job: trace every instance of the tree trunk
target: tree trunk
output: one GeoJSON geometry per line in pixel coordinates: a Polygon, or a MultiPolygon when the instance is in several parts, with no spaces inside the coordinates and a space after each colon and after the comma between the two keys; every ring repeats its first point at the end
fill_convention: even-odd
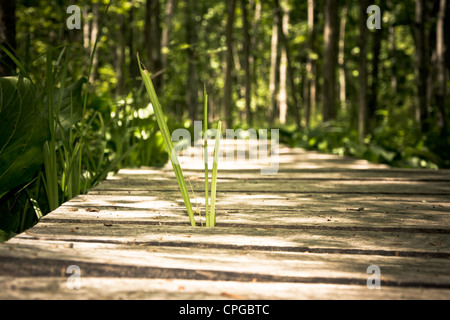
{"type": "Polygon", "coordinates": [[[93,14],[93,18],[90,31],[90,54],[94,53],[93,59],[92,68],[90,76],[89,81],[92,84],[95,80],[97,76],[98,72],[97,73],[99,60],[98,59],[98,50],[93,51],[95,42],[97,38],[99,31],[99,3],[94,3],[92,8],[93,14]]]}
{"type": "MultiPolygon", "coordinates": [[[[16,50],[16,18],[15,14],[16,6],[15,1],[0,1],[0,43],[4,46],[10,51],[16,50]]],[[[0,49],[0,76],[5,76],[14,75],[15,65],[11,59],[0,49]]]]}
{"type": "Polygon", "coordinates": [[[445,60],[445,66],[447,73],[447,75],[450,75],[450,6],[449,2],[450,0],[446,0],[446,8],[445,13],[446,19],[444,19],[444,45],[446,49],[444,54],[445,60]]]}
{"type": "Polygon", "coordinates": [[[300,130],[301,126],[300,105],[299,100],[297,97],[297,90],[295,86],[294,76],[294,72],[292,66],[292,62],[289,43],[287,36],[284,31],[282,23],[283,21],[283,17],[280,5],[279,4],[279,0],[275,0],[275,7],[278,17],[277,21],[278,25],[278,28],[280,39],[284,47],[286,55],[287,68],[288,74],[289,83],[291,88],[291,96],[294,101],[295,109],[294,107],[295,113],[295,119],[297,128],[300,130]]]}
{"type": "MultiPolygon", "coordinates": [[[[146,0],[146,10],[144,31],[145,39],[147,62],[148,66],[147,67],[151,73],[156,73],[161,71],[161,36],[160,13],[160,7],[159,0],[146,0]]],[[[154,77],[153,82],[155,86],[155,90],[158,92],[161,88],[161,75],[154,77]]]]}
{"type": "Polygon", "coordinates": [[[169,46],[170,42],[169,38],[172,28],[172,21],[175,8],[177,4],[177,0],[168,0],[165,8],[165,12],[164,27],[162,30],[161,41],[162,52],[161,59],[161,64],[163,69],[165,69],[167,65],[167,59],[169,50],[169,46]]]}
{"type": "Polygon", "coordinates": [[[417,70],[418,103],[418,112],[416,113],[418,116],[418,120],[420,124],[422,133],[428,132],[428,100],[427,96],[428,92],[428,82],[427,84],[429,69],[429,56],[426,26],[426,16],[427,18],[426,9],[427,9],[426,0],[416,0],[414,33],[415,37],[414,36],[416,50],[417,70]]]}
{"type": "Polygon", "coordinates": [[[436,52],[437,64],[436,68],[437,74],[437,81],[436,100],[438,116],[438,125],[441,131],[441,135],[446,138],[447,134],[446,112],[445,108],[446,94],[446,78],[445,57],[445,53],[446,49],[449,50],[445,46],[445,36],[449,37],[449,34],[445,35],[445,31],[444,29],[446,12],[447,0],[440,0],[440,6],[438,16],[436,31],[436,52]]]}
{"type": "Polygon", "coordinates": [[[367,22],[367,14],[366,10],[369,5],[369,0],[361,0],[359,10],[359,28],[360,32],[359,39],[359,46],[360,50],[359,57],[359,92],[358,115],[358,124],[359,142],[361,146],[364,141],[365,134],[366,134],[368,102],[367,95],[368,84],[367,73],[367,46],[368,30],[366,20],[367,22]]]}
{"type": "Polygon", "coordinates": [[[116,94],[117,95],[125,94],[126,84],[125,64],[126,30],[125,18],[124,14],[119,14],[117,17],[118,26],[117,35],[117,39],[119,46],[116,47],[116,58],[115,65],[117,81],[116,94]]]}
{"type": "Polygon", "coordinates": [[[316,54],[316,46],[315,44],[316,40],[315,19],[316,21],[315,6],[315,0],[308,0],[308,55],[306,67],[306,80],[304,86],[304,93],[305,115],[306,128],[310,128],[311,117],[314,113],[316,108],[316,80],[317,66],[315,54],[316,54]]]}
{"type": "Polygon", "coordinates": [[[396,96],[397,92],[398,83],[397,76],[397,69],[396,65],[397,63],[396,46],[395,27],[396,26],[393,25],[389,26],[389,35],[388,39],[389,45],[389,54],[391,61],[391,87],[392,97],[396,96]]]}
{"type": "Polygon", "coordinates": [[[279,35],[278,24],[278,15],[277,13],[278,7],[275,7],[273,14],[272,30],[271,45],[271,57],[269,86],[269,90],[271,102],[269,111],[269,115],[268,119],[270,123],[274,123],[273,122],[276,116],[278,110],[277,103],[277,72],[279,69],[278,61],[279,63],[278,54],[278,47],[279,49],[278,42],[279,35]]]}
{"type": "MultiPolygon", "coordinates": [[[[257,68],[257,58],[259,57],[258,52],[259,36],[258,32],[262,14],[262,5],[260,0],[250,0],[251,5],[252,3],[252,8],[254,8],[254,18],[252,24],[253,35],[251,39],[250,66],[252,66],[252,83],[254,88],[258,88],[258,79],[263,78],[260,73],[260,68],[257,68]]],[[[256,111],[254,115],[252,115],[255,119],[262,120],[260,115],[264,114],[261,109],[261,105],[256,105],[256,111]]]]}
{"type": "MultiPolygon", "coordinates": [[[[379,68],[380,57],[382,40],[384,37],[384,28],[373,30],[372,35],[373,42],[372,51],[373,60],[372,61],[372,80],[371,85],[370,96],[368,104],[368,112],[367,117],[369,125],[369,130],[371,130],[377,126],[375,114],[378,102],[379,68]]],[[[381,0],[379,5],[383,8],[386,7],[386,0],[381,0]]],[[[381,11],[381,15],[380,19],[383,21],[382,15],[384,11],[381,11]]]]}
{"type": "MultiPolygon", "coordinates": [[[[161,43],[161,67],[164,71],[167,67],[168,56],[170,43],[170,34],[172,30],[172,22],[175,9],[177,5],[177,0],[168,0],[166,4],[165,10],[164,27],[162,28],[161,43]]],[[[164,88],[164,81],[165,79],[163,75],[161,78],[161,87],[164,88]]]]}
{"type": "Polygon", "coordinates": [[[192,121],[197,120],[198,98],[197,75],[197,70],[196,66],[197,58],[196,53],[194,48],[197,44],[196,23],[195,19],[196,9],[196,0],[188,0],[187,2],[185,14],[186,22],[186,40],[189,45],[187,50],[188,58],[188,66],[187,89],[187,103],[189,112],[189,116],[192,121]]]}
{"type": "Polygon", "coordinates": [[[247,124],[252,125],[251,100],[252,89],[251,88],[252,80],[251,82],[250,61],[250,50],[251,40],[249,30],[250,28],[248,15],[247,0],[241,0],[241,4],[243,25],[244,42],[243,43],[243,51],[244,57],[243,61],[245,74],[245,104],[246,118],[247,124]]]}
{"type": "Polygon", "coordinates": [[[128,22],[127,20],[128,28],[128,36],[127,41],[128,45],[129,63],[128,69],[130,82],[129,85],[132,90],[138,86],[137,79],[139,75],[139,69],[136,56],[137,52],[136,46],[134,40],[135,39],[134,34],[133,26],[134,16],[134,6],[131,6],[128,16],[128,22]]]}
{"type": "Polygon", "coordinates": [[[339,92],[341,109],[345,111],[347,107],[346,98],[346,83],[345,60],[345,44],[346,24],[348,12],[348,5],[346,4],[342,11],[342,15],[341,19],[339,37],[339,53],[338,57],[339,71],[339,92]]]}
{"type": "Polygon", "coordinates": [[[338,32],[339,28],[338,9],[339,0],[325,0],[325,12],[324,17],[325,21],[324,30],[324,51],[323,72],[324,76],[323,95],[323,121],[326,122],[335,119],[337,115],[336,96],[336,70],[338,55],[338,32]]]}
{"type": "MultiPolygon", "coordinates": [[[[281,124],[285,124],[287,119],[288,104],[287,103],[287,51],[286,47],[283,47],[281,52],[280,69],[280,80],[279,103],[279,120],[281,124]]],[[[287,37],[288,33],[289,19],[289,9],[287,1],[283,1],[280,8],[282,11],[282,30],[283,34],[287,37]]]]}
{"type": "Polygon", "coordinates": [[[233,27],[235,14],[236,4],[236,0],[227,0],[227,13],[226,38],[226,48],[225,75],[225,80],[223,101],[225,128],[232,128],[232,79],[233,57],[233,27]]]}

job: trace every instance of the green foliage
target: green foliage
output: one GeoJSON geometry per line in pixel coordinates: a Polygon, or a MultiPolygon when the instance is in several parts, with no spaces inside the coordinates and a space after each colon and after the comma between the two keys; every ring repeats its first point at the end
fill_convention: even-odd
{"type": "Polygon", "coordinates": [[[0,78],[0,139],[1,143],[0,160],[0,206],[0,218],[1,240],[5,240],[16,233],[24,230],[37,221],[42,215],[37,199],[42,200],[45,196],[39,176],[44,159],[42,151],[43,144],[50,136],[50,132],[42,98],[34,85],[29,79],[19,76],[19,77],[0,78]]]}
{"type": "Polygon", "coordinates": [[[216,198],[217,183],[218,161],[219,150],[221,137],[222,121],[218,121],[217,134],[215,138],[214,156],[213,161],[212,177],[211,186],[211,206],[210,211],[209,222],[207,219],[207,226],[214,227],[216,224],[216,214],[215,210],[216,198]]]}
{"type": "MultiPolygon", "coordinates": [[[[82,10],[82,30],[67,30],[66,25],[68,2],[60,0],[19,0],[17,4],[17,46],[14,58],[20,75],[0,80],[0,230],[0,238],[22,231],[35,222],[43,214],[79,193],[85,193],[109,174],[123,167],[162,165],[168,161],[163,134],[159,129],[152,105],[148,104],[144,84],[140,81],[135,52],[146,52],[148,36],[161,40],[153,29],[145,35],[146,17],[156,18],[157,11],[147,12],[145,0],[80,0],[76,3],[82,10]]],[[[362,145],[358,144],[357,121],[359,86],[359,8],[350,1],[340,1],[340,8],[348,7],[347,22],[344,45],[344,67],[346,83],[345,105],[334,122],[322,124],[324,3],[316,0],[315,49],[310,50],[307,17],[308,1],[283,1],[289,11],[288,37],[293,80],[296,88],[287,87],[288,117],[279,135],[283,142],[325,152],[354,156],[395,166],[422,168],[450,167],[450,134],[439,126],[437,102],[433,92],[436,86],[434,58],[430,60],[430,91],[428,132],[422,132],[417,119],[418,110],[417,67],[414,31],[415,1],[394,2],[374,1],[378,5],[384,4],[377,78],[373,76],[374,64],[374,32],[367,38],[368,99],[374,103],[367,126],[368,132],[362,145]],[[307,73],[305,65],[309,56],[316,62],[316,107],[311,116],[310,128],[306,128],[304,102],[298,111],[292,99],[294,93],[304,98],[307,73]],[[300,112],[303,118],[302,128],[296,128],[294,113],[300,112]],[[379,85],[372,93],[372,83],[379,85]]],[[[161,51],[167,63],[159,70],[148,70],[159,75],[162,85],[156,90],[163,105],[168,131],[188,126],[194,119],[188,119],[190,96],[200,98],[201,90],[190,90],[206,84],[210,95],[209,121],[217,121],[223,112],[223,99],[227,4],[223,2],[176,0],[171,20],[165,13],[170,0],[160,0],[160,25],[169,37],[161,51]],[[194,66],[195,75],[191,78],[190,65],[194,66]],[[189,36],[189,30],[195,30],[194,37],[189,36]]],[[[252,123],[247,123],[245,108],[244,27],[242,7],[237,5],[233,33],[232,114],[235,128],[267,128],[280,125],[271,120],[272,99],[269,81],[271,68],[271,42],[274,23],[274,1],[255,0],[247,3],[251,43],[250,55],[252,123]]],[[[429,56],[435,52],[436,20],[433,16],[426,27],[429,31],[429,56]]],[[[282,45],[279,36],[276,78],[280,79],[282,45]]],[[[444,122],[450,123],[448,91],[444,122]]],[[[279,81],[274,92],[278,100],[279,81]]]]}
{"type": "Polygon", "coordinates": [[[164,143],[176,177],[186,208],[190,220],[191,226],[195,226],[196,224],[189,195],[183,173],[178,161],[176,151],[173,144],[163,111],[153,85],[150,75],[146,69],[142,69],[138,56],[138,62],[141,74],[150,100],[154,109],[159,128],[163,137],[164,143]]]}
{"type": "Polygon", "coordinates": [[[367,160],[374,163],[381,163],[396,167],[421,168],[437,169],[442,162],[441,158],[427,148],[419,132],[418,128],[405,128],[402,123],[390,124],[385,123],[381,125],[374,131],[372,135],[367,136],[363,145],[359,144],[358,134],[357,130],[350,127],[343,121],[339,122],[337,121],[322,124],[305,133],[291,132],[285,132],[284,142],[290,145],[297,146],[310,150],[316,150],[326,153],[331,153],[343,156],[351,156],[367,160]]]}
{"type": "Polygon", "coordinates": [[[9,191],[19,186],[32,180],[40,169],[43,162],[42,149],[43,144],[49,136],[49,131],[47,125],[47,119],[43,111],[43,104],[33,84],[29,80],[22,77],[9,77],[7,78],[0,78],[0,198],[9,191]]]}
{"type": "MultiPolygon", "coordinates": [[[[53,49],[49,49],[46,55],[46,72],[45,79],[39,79],[38,83],[44,83],[44,87],[38,88],[31,79],[23,76],[0,78],[0,173],[0,240],[4,240],[31,227],[44,215],[79,194],[86,192],[105,178],[109,172],[117,170],[122,166],[161,165],[167,161],[160,133],[156,129],[156,122],[153,112],[145,112],[145,108],[134,108],[134,95],[115,102],[110,97],[102,98],[94,94],[90,95],[86,108],[83,108],[83,98],[89,87],[83,87],[87,79],[72,80],[68,72],[69,50],[63,49],[55,62],[52,55],[53,49]]],[[[26,70],[27,66],[20,65],[20,70],[26,70]]]]}

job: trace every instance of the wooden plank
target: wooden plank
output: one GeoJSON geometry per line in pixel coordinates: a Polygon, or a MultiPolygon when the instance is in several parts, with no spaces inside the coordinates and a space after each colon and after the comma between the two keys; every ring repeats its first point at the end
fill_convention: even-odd
{"type": "MultiPolygon", "coordinates": [[[[356,180],[419,181],[450,181],[450,170],[436,170],[400,169],[396,168],[382,169],[341,169],[329,167],[320,169],[306,169],[308,168],[293,169],[287,168],[281,169],[274,175],[262,176],[260,169],[249,168],[251,169],[234,169],[221,170],[218,178],[235,179],[286,180],[292,180],[296,181],[307,180],[356,180]]],[[[166,165],[164,168],[148,167],[143,167],[136,169],[122,169],[114,176],[118,178],[138,179],[143,178],[148,179],[175,178],[171,167],[166,165]]],[[[191,169],[187,168],[182,171],[187,179],[194,177],[203,179],[205,173],[200,169],[191,169]]]]}
{"type": "MultiPolygon", "coordinates": [[[[424,228],[449,230],[450,222],[450,204],[441,196],[430,195],[418,197],[414,195],[400,198],[394,195],[333,195],[311,194],[281,194],[265,195],[252,193],[234,194],[219,192],[217,206],[218,224],[225,223],[262,225],[269,223],[273,225],[286,225],[295,226],[324,225],[330,227],[366,227],[381,228],[387,226],[397,228],[424,228]]],[[[56,219],[117,220],[129,219],[135,221],[174,222],[182,223],[187,221],[183,202],[178,191],[168,192],[140,191],[111,191],[107,192],[93,191],[86,195],[82,195],[65,204],[53,212],[51,217],[56,219]]],[[[191,199],[194,206],[198,203],[203,217],[204,196],[196,193],[196,197],[191,199]]]]}
{"type": "Polygon", "coordinates": [[[105,298],[145,298],[158,299],[166,294],[173,293],[169,299],[196,299],[217,297],[222,294],[224,298],[241,297],[247,299],[298,299],[302,297],[315,297],[321,299],[333,298],[332,294],[339,294],[339,298],[362,298],[371,299],[376,298],[388,299],[392,298],[415,299],[447,299],[449,295],[448,285],[450,276],[441,274],[443,261],[439,259],[427,259],[420,262],[412,258],[382,257],[342,255],[325,256],[318,254],[264,253],[251,251],[235,252],[227,250],[191,249],[168,247],[131,246],[112,244],[96,244],[79,242],[41,241],[37,247],[33,244],[26,250],[25,242],[13,249],[9,249],[12,253],[7,261],[2,261],[3,266],[0,275],[6,272],[10,276],[0,277],[0,282],[5,290],[0,293],[0,298],[11,298],[17,295],[21,298],[76,298],[76,293],[83,293],[84,297],[105,298]],[[368,290],[365,284],[368,276],[364,270],[376,261],[382,270],[382,290],[374,290],[368,290]],[[82,272],[82,290],[68,290],[66,286],[67,277],[66,270],[68,265],[78,264],[82,272]],[[146,287],[136,286],[133,291],[124,282],[136,283],[132,278],[137,278],[146,287]],[[172,290],[168,282],[178,282],[180,288],[178,294],[172,290]],[[276,291],[257,291],[257,287],[269,290],[276,287],[276,291]],[[175,268],[181,261],[187,264],[180,268],[175,268]],[[92,282],[101,281],[102,285],[93,286],[92,282]],[[115,283],[116,290],[111,290],[110,286],[115,283]],[[61,256],[61,247],[66,249],[61,256]],[[105,286],[103,281],[108,281],[109,286],[105,286]],[[318,288],[327,288],[326,292],[318,288]],[[384,294],[373,294],[378,291],[384,294]]]}
{"type": "Polygon", "coordinates": [[[50,240],[42,239],[37,243],[31,239],[24,239],[19,243],[11,243],[2,250],[8,250],[9,257],[2,262],[3,267],[0,273],[18,276],[54,276],[59,274],[61,268],[74,264],[85,267],[83,274],[87,276],[100,276],[104,277],[125,276],[142,277],[144,273],[149,277],[160,277],[163,271],[170,278],[200,279],[207,278],[211,280],[305,283],[354,284],[365,285],[368,278],[367,269],[369,265],[379,265],[383,276],[383,285],[388,286],[443,288],[450,288],[450,259],[440,256],[423,258],[380,254],[378,255],[364,254],[362,250],[352,253],[342,253],[337,250],[318,253],[313,249],[308,252],[290,252],[282,247],[272,251],[255,249],[248,246],[217,247],[213,250],[209,247],[201,244],[190,246],[180,242],[176,245],[171,245],[167,242],[153,243],[144,243],[136,241],[132,244],[123,242],[87,242],[80,239],[60,240],[50,240]],[[21,267],[17,268],[18,261],[22,262],[21,267]],[[129,271],[134,267],[139,267],[133,272],[129,271]],[[109,267],[115,265],[114,271],[109,267]]]}
{"type": "MultiPolygon", "coordinates": [[[[218,166],[220,170],[237,169],[235,168],[246,169],[258,169],[270,167],[270,160],[276,160],[278,154],[279,169],[289,168],[312,169],[332,168],[351,169],[385,169],[389,166],[382,164],[374,164],[367,161],[350,157],[344,157],[336,155],[326,154],[300,149],[294,149],[280,145],[277,150],[271,150],[271,146],[267,147],[267,152],[260,153],[259,146],[249,146],[244,143],[235,141],[234,143],[225,143],[221,145],[218,166]],[[244,152],[245,156],[239,157],[237,152],[244,152]],[[226,157],[231,153],[231,158],[226,157]]],[[[179,161],[183,169],[196,169],[201,170],[203,166],[202,155],[202,149],[193,147],[187,152],[180,152],[179,161]]]]}
{"type": "Polygon", "coordinates": [[[450,234],[413,232],[399,232],[361,231],[331,228],[303,229],[272,228],[268,226],[255,227],[201,228],[186,228],[188,224],[179,226],[175,225],[156,226],[138,223],[102,222],[86,223],[82,221],[63,223],[42,221],[30,231],[17,237],[9,243],[26,239],[77,241],[84,241],[112,243],[135,243],[161,245],[168,243],[175,245],[182,243],[189,247],[202,246],[213,248],[231,248],[240,247],[254,250],[300,252],[322,252],[327,253],[340,252],[360,254],[370,254],[396,256],[450,257],[450,234]]]}
{"type": "Polygon", "coordinates": [[[0,299],[37,299],[42,300],[55,299],[86,300],[108,300],[113,299],[124,300],[145,299],[168,300],[228,300],[232,299],[245,300],[339,300],[396,300],[400,299],[417,300],[446,300],[450,295],[450,290],[421,288],[384,287],[380,290],[369,290],[363,286],[355,285],[276,283],[261,283],[226,281],[131,278],[82,277],[81,290],[72,290],[67,288],[67,280],[63,277],[29,277],[13,278],[0,276],[0,285],[3,289],[0,293],[0,299]],[[235,289],[239,287],[239,294],[235,289]]]}
{"type": "MultiPolygon", "coordinates": [[[[450,195],[450,175],[440,174],[435,171],[408,170],[404,171],[400,170],[395,174],[385,170],[373,170],[369,171],[361,170],[331,171],[307,173],[301,171],[280,171],[274,176],[262,176],[259,171],[232,171],[219,171],[218,184],[219,190],[231,192],[268,192],[325,193],[400,194],[435,194],[450,195]],[[273,185],[279,185],[275,191],[273,185]]],[[[150,168],[137,170],[135,174],[130,170],[122,170],[115,176],[102,183],[102,186],[94,189],[100,191],[125,190],[154,190],[158,191],[177,190],[177,184],[173,174],[167,171],[161,172],[150,168]]],[[[204,182],[203,172],[190,170],[186,174],[186,178],[190,180],[194,190],[201,190],[204,182]]]]}
{"type": "MultiPolygon", "coordinates": [[[[278,193],[326,193],[349,194],[392,194],[403,195],[408,194],[425,195],[429,194],[450,196],[450,183],[438,181],[431,184],[418,181],[386,181],[382,180],[362,181],[347,181],[337,180],[332,182],[328,181],[309,181],[305,180],[300,182],[277,180],[272,181],[252,179],[247,179],[239,180],[239,182],[221,179],[217,182],[219,190],[226,192],[243,192],[273,193],[274,186],[278,193]]],[[[142,190],[157,191],[177,191],[177,185],[171,180],[161,181],[138,179],[120,179],[120,181],[107,180],[100,186],[94,189],[98,191],[142,190]]],[[[205,181],[192,181],[193,190],[200,190],[205,181]]]]}
{"type": "MultiPolygon", "coordinates": [[[[261,176],[260,170],[268,165],[268,160],[256,162],[223,160],[219,171],[217,228],[191,228],[170,165],[160,168],[124,169],[85,195],[78,196],[43,218],[38,225],[0,246],[0,283],[5,290],[0,291],[0,298],[33,298],[82,299],[91,298],[200,299],[210,298],[277,299],[448,299],[450,295],[450,171],[392,169],[382,165],[373,165],[366,161],[280,147],[280,171],[275,176],[261,176]],[[68,290],[66,268],[73,263],[82,269],[83,289],[68,290]],[[368,278],[367,269],[372,264],[381,268],[382,290],[369,290],[366,284],[368,278]]],[[[185,155],[180,158],[185,174],[196,190],[203,189],[202,163],[185,155]]],[[[203,193],[197,190],[191,201],[203,207],[203,193]]],[[[232,149],[234,142],[224,141],[224,150],[232,149]]]]}

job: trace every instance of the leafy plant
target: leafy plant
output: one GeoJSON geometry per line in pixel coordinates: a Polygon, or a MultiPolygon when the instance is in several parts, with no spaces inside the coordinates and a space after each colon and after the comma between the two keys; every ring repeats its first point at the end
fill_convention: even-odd
{"type": "MultiPolygon", "coordinates": [[[[9,56],[16,65],[20,75],[14,77],[0,78],[0,242],[5,240],[33,226],[41,217],[77,195],[86,192],[105,178],[109,172],[116,170],[126,158],[129,165],[152,165],[155,160],[162,165],[167,159],[162,155],[162,144],[153,115],[145,119],[133,116],[134,110],[124,115],[127,119],[110,117],[114,104],[111,98],[100,100],[91,93],[89,86],[83,87],[86,82],[86,78],[76,78],[72,69],[68,66],[73,66],[71,54],[71,46],[65,45],[55,48],[48,46],[45,53],[31,62],[28,49],[24,60],[0,44],[0,48],[9,56]],[[31,72],[34,64],[44,61],[45,69],[31,72]],[[136,132],[143,132],[144,128],[150,134],[145,137],[137,137],[136,132]],[[122,142],[120,146],[115,142],[122,142]]],[[[90,59],[88,78],[93,69],[93,57],[97,43],[101,36],[99,32],[90,59]]],[[[105,16],[109,5],[105,9],[105,16]]]]}
{"type": "Polygon", "coordinates": [[[49,136],[49,132],[45,115],[43,109],[43,105],[35,87],[30,80],[20,76],[21,77],[14,77],[0,78],[0,198],[9,191],[19,186],[32,180],[40,169],[44,159],[42,153],[42,146],[49,136]]]}
{"type": "MultiPolygon", "coordinates": [[[[211,192],[211,208],[209,220],[209,225],[210,227],[214,227],[216,223],[216,217],[215,210],[216,198],[217,182],[218,160],[220,141],[220,135],[222,124],[221,120],[218,123],[217,134],[215,138],[214,158],[213,165],[212,173],[211,192]]],[[[206,199],[207,203],[208,199],[206,199]]]]}
{"type": "MultiPolygon", "coordinates": [[[[208,141],[207,137],[205,137],[204,142],[204,160],[205,172],[204,176],[205,186],[205,208],[206,226],[210,226],[211,222],[210,218],[209,203],[209,181],[208,158],[208,141]]],[[[204,133],[206,133],[208,129],[208,95],[206,91],[206,86],[204,86],[204,120],[203,118],[204,133]]]]}
{"type": "Polygon", "coordinates": [[[185,180],[184,179],[183,173],[178,161],[171,138],[169,130],[160,104],[151,79],[151,76],[148,71],[142,68],[141,63],[138,56],[137,56],[140,72],[144,82],[149,97],[154,109],[158,125],[162,134],[165,145],[179,186],[190,220],[191,226],[196,226],[194,214],[190,200],[185,180]]]}
{"type": "Polygon", "coordinates": [[[285,140],[289,145],[322,152],[351,156],[364,159],[374,163],[382,163],[397,167],[426,168],[436,169],[438,164],[443,162],[440,158],[426,147],[420,134],[418,134],[413,126],[409,127],[399,121],[393,121],[389,123],[384,120],[373,133],[365,138],[364,144],[360,145],[358,139],[358,132],[344,125],[345,121],[342,120],[321,124],[301,134],[292,133],[290,138],[285,140]]]}
{"type": "Polygon", "coordinates": [[[223,122],[219,121],[215,139],[215,143],[213,165],[212,171],[211,194],[211,206],[209,209],[209,200],[208,189],[209,181],[208,158],[208,118],[207,114],[208,108],[208,95],[205,87],[204,92],[204,148],[205,182],[205,207],[206,227],[215,227],[216,221],[215,207],[216,199],[217,182],[218,160],[222,123],[223,122]]]}
{"type": "MultiPolygon", "coordinates": [[[[179,164],[178,159],[165,118],[165,116],[153,85],[150,73],[142,66],[138,54],[137,58],[141,75],[154,110],[159,128],[163,137],[164,143],[176,177],[186,208],[190,221],[191,226],[196,226],[194,214],[188,191],[182,170],[179,164]]],[[[206,225],[208,227],[214,227],[216,223],[215,210],[217,175],[218,152],[219,150],[221,130],[222,123],[219,120],[215,141],[214,160],[212,176],[211,197],[211,207],[209,212],[208,200],[208,187],[207,142],[205,142],[205,197],[206,225]]],[[[205,122],[204,126],[205,134],[207,131],[207,95],[205,89],[204,100],[205,98],[204,107],[204,118],[205,122]]]]}

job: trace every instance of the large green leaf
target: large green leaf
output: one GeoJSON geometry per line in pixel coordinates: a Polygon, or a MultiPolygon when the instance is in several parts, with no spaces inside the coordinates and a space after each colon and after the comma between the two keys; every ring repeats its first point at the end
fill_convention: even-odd
{"type": "Polygon", "coordinates": [[[42,145],[49,137],[48,122],[44,114],[41,100],[37,94],[35,86],[29,80],[22,77],[6,77],[0,79],[0,198],[6,193],[12,189],[32,180],[43,163],[43,158],[42,145]]]}
{"type": "Polygon", "coordinates": [[[74,124],[81,120],[82,116],[82,98],[81,94],[82,90],[82,85],[88,81],[84,78],[82,78],[63,89],[61,99],[59,104],[61,89],[56,89],[53,95],[54,99],[54,108],[56,111],[59,107],[59,121],[60,126],[58,129],[62,128],[64,132],[73,127],[74,124]]]}

